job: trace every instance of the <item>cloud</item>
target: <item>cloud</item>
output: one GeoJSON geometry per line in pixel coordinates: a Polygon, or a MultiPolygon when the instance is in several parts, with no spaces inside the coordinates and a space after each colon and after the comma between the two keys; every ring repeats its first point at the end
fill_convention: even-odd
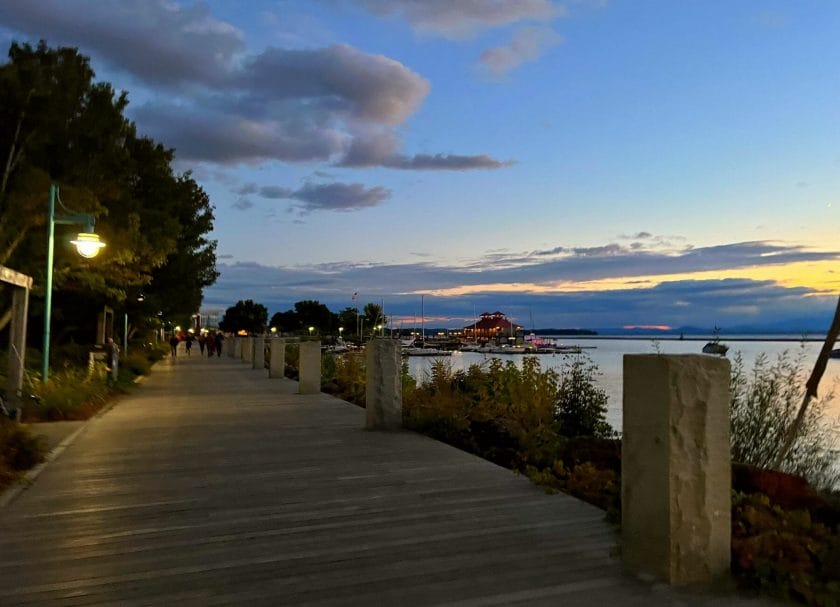
{"type": "MultiPolygon", "coordinates": [[[[782,286],[766,280],[727,279],[674,281],[632,290],[607,290],[595,292],[577,292],[519,293],[489,288],[462,296],[444,297],[425,296],[426,317],[435,316],[446,326],[463,326],[472,321],[473,313],[500,309],[520,321],[532,318],[537,327],[617,327],[630,324],[664,324],[676,327],[689,325],[709,329],[716,325],[730,327],[746,324],[771,326],[813,331],[828,323],[836,300],[835,296],[816,296],[807,288],[782,286]]],[[[401,274],[438,276],[430,265],[375,266],[330,264],[319,267],[290,269],[251,264],[220,264],[221,278],[205,292],[205,307],[226,308],[245,296],[260,302],[274,312],[291,308],[294,302],[304,299],[317,299],[335,311],[348,307],[384,299],[390,316],[406,319],[419,317],[419,293],[399,290],[401,274]],[[357,302],[350,299],[355,290],[361,294],[357,302]]]]}
{"type": "Polygon", "coordinates": [[[70,3],[51,0],[11,3],[4,7],[3,26],[30,37],[49,36],[51,42],[74,45],[120,71],[126,72],[153,87],[143,104],[127,108],[140,131],[176,149],[178,162],[195,161],[229,165],[270,161],[293,162],[328,162],[337,166],[387,166],[391,168],[449,170],[500,168],[508,165],[487,155],[413,155],[403,153],[397,130],[421,106],[430,89],[430,82],[407,66],[384,55],[367,53],[343,43],[321,48],[290,49],[270,47],[256,53],[247,53],[241,32],[228,23],[214,18],[204,4],[186,6],[163,0],[113,2],[86,0],[70,3]]]}
{"type": "Polygon", "coordinates": [[[358,4],[374,14],[381,16],[398,16],[403,18],[419,33],[439,36],[451,39],[463,39],[472,37],[483,30],[504,26],[524,21],[549,21],[564,14],[564,9],[549,0],[461,0],[455,2],[450,0],[357,0],[358,4]]]}
{"type": "Polygon", "coordinates": [[[322,210],[345,212],[363,209],[380,205],[391,196],[390,190],[379,186],[367,188],[358,183],[349,184],[333,183],[324,185],[307,184],[300,189],[290,194],[290,198],[300,202],[298,208],[306,212],[322,210]]]}
{"type": "Polygon", "coordinates": [[[754,242],[692,248],[678,254],[623,250],[615,245],[572,249],[559,248],[555,259],[503,251],[489,253],[473,265],[440,265],[427,260],[401,264],[335,262],[305,267],[272,267],[255,264],[220,264],[220,281],[206,291],[207,301],[231,305],[245,294],[284,310],[300,299],[318,299],[336,309],[351,305],[350,294],[358,290],[370,302],[385,298],[392,314],[415,314],[420,293],[425,293],[428,312],[430,300],[441,314],[471,317],[474,304],[478,311],[501,309],[517,317],[526,319],[533,310],[538,326],[573,326],[604,327],[631,324],[656,324],[708,326],[746,322],[769,322],[813,318],[827,321],[836,302],[836,293],[826,293],[817,288],[782,284],[777,278],[788,263],[835,263],[840,257],[840,251],[809,251],[797,246],[754,242]],[[769,278],[749,278],[756,268],[766,267],[769,278]]]}
{"type": "MultiPolygon", "coordinates": [[[[260,187],[252,183],[241,186],[235,192],[240,193],[257,194],[263,198],[271,200],[289,200],[294,201],[293,207],[303,214],[307,214],[316,211],[351,212],[380,205],[391,197],[391,191],[381,186],[367,187],[359,183],[346,184],[342,183],[315,184],[309,183],[296,190],[280,186],[264,186],[260,187]]],[[[238,202],[233,206],[244,209],[252,206],[249,201],[247,207],[239,207],[238,202]]]]}
{"type": "Polygon", "coordinates": [[[260,196],[267,199],[281,199],[288,198],[294,193],[291,189],[279,186],[265,186],[258,189],[258,191],[260,196]]]}
{"type": "Polygon", "coordinates": [[[88,52],[94,52],[114,68],[126,71],[149,83],[180,87],[183,83],[222,84],[235,68],[236,60],[245,50],[244,34],[230,24],[213,18],[205,4],[201,3],[185,6],[164,0],[131,0],[124,2],[93,0],[40,0],[36,1],[4,3],[2,19],[5,26],[31,36],[83,47],[88,52]]]}
{"type": "Polygon", "coordinates": [[[535,60],[549,48],[562,42],[562,37],[548,27],[526,27],[517,31],[509,43],[505,46],[490,48],[482,52],[479,60],[481,69],[489,76],[495,78],[500,78],[524,63],[535,60]]]}

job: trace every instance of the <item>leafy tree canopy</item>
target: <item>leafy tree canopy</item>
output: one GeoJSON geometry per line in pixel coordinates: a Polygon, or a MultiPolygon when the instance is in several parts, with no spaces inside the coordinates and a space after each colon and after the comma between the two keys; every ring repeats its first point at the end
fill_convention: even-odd
{"type": "Polygon", "coordinates": [[[265,329],[268,316],[268,311],[265,306],[249,299],[239,301],[233,306],[226,309],[223,319],[219,322],[219,327],[224,331],[235,333],[242,330],[252,333],[262,333],[265,329]]]}
{"type": "MultiPolygon", "coordinates": [[[[73,48],[50,49],[43,41],[36,46],[12,43],[8,61],[0,67],[0,263],[35,277],[33,296],[42,297],[46,270],[46,231],[49,184],[59,185],[63,203],[72,211],[91,213],[98,217],[96,231],[108,245],[95,259],[80,259],[67,245],[73,226],[56,226],[53,318],[61,318],[65,328],[76,326],[83,330],[79,340],[89,341],[97,310],[106,305],[128,312],[131,317],[186,317],[199,309],[203,288],[216,281],[215,242],[206,238],[213,226],[213,210],[208,197],[189,174],[175,174],[171,166],[175,152],[147,138],[138,136],[134,124],[123,115],[128,103],[127,93],[116,94],[110,84],[96,82],[88,59],[73,48]]],[[[42,311],[41,301],[34,299],[31,308],[36,315],[42,311]]],[[[8,321],[0,317],[0,328],[8,321]]]]}

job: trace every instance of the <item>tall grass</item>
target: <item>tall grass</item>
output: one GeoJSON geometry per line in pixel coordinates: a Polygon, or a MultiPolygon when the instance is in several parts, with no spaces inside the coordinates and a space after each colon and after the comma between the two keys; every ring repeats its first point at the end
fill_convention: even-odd
{"type": "MultiPolygon", "coordinates": [[[[804,398],[805,386],[804,349],[796,353],[784,352],[773,363],[764,355],[758,356],[751,371],[747,371],[740,353],[734,357],[731,378],[731,448],[733,460],[763,468],[770,468],[782,444],[786,431],[793,421],[804,398]]],[[[781,471],[804,476],[815,488],[822,489],[840,486],[840,419],[830,419],[826,412],[826,406],[833,398],[834,386],[829,386],[819,399],[812,400],[801,428],[790,451],[781,466],[781,471]]]]}

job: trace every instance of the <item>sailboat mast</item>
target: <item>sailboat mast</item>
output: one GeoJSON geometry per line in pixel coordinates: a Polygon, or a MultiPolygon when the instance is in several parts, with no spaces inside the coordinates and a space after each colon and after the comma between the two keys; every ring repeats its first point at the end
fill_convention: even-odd
{"type": "Polygon", "coordinates": [[[424,317],[424,295],[421,295],[421,338],[423,346],[425,346],[425,340],[424,317]]]}

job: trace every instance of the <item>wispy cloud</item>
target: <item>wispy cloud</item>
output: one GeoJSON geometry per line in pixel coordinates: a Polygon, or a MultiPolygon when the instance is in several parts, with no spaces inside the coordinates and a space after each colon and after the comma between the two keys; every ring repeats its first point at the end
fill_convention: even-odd
{"type": "Polygon", "coordinates": [[[563,40],[561,36],[548,27],[528,27],[518,30],[508,44],[504,46],[490,48],[483,51],[479,59],[481,70],[491,78],[498,79],[504,76],[512,70],[527,62],[533,61],[543,54],[548,48],[560,44],[563,40]]]}
{"type": "Polygon", "coordinates": [[[391,191],[380,186],[367,187],[359,183],[346,184],[337,182],[324,184],[308,183],[300,188],[296,189],[279,186],[258,186],[254,184],[245,184],[234,191],[240,194],[256,194],[264,199],[275,200],[289,200],[294,202],[293,207],[301,213],[306,214],[316,211],[351,212],[380,205],[390,198],[391,191]]]}
{"type": "Polygon", "coordinates": [[[358,4],[375,14],[382,16],[398,16],[404,19],[419,33],[454,39],[470,38],[487,29],[505,26],[526,21],[550,21],[564,14],[566,9],[550,0],[460,0],[456,2],[449,0],[356,0],[358,4]]]}

